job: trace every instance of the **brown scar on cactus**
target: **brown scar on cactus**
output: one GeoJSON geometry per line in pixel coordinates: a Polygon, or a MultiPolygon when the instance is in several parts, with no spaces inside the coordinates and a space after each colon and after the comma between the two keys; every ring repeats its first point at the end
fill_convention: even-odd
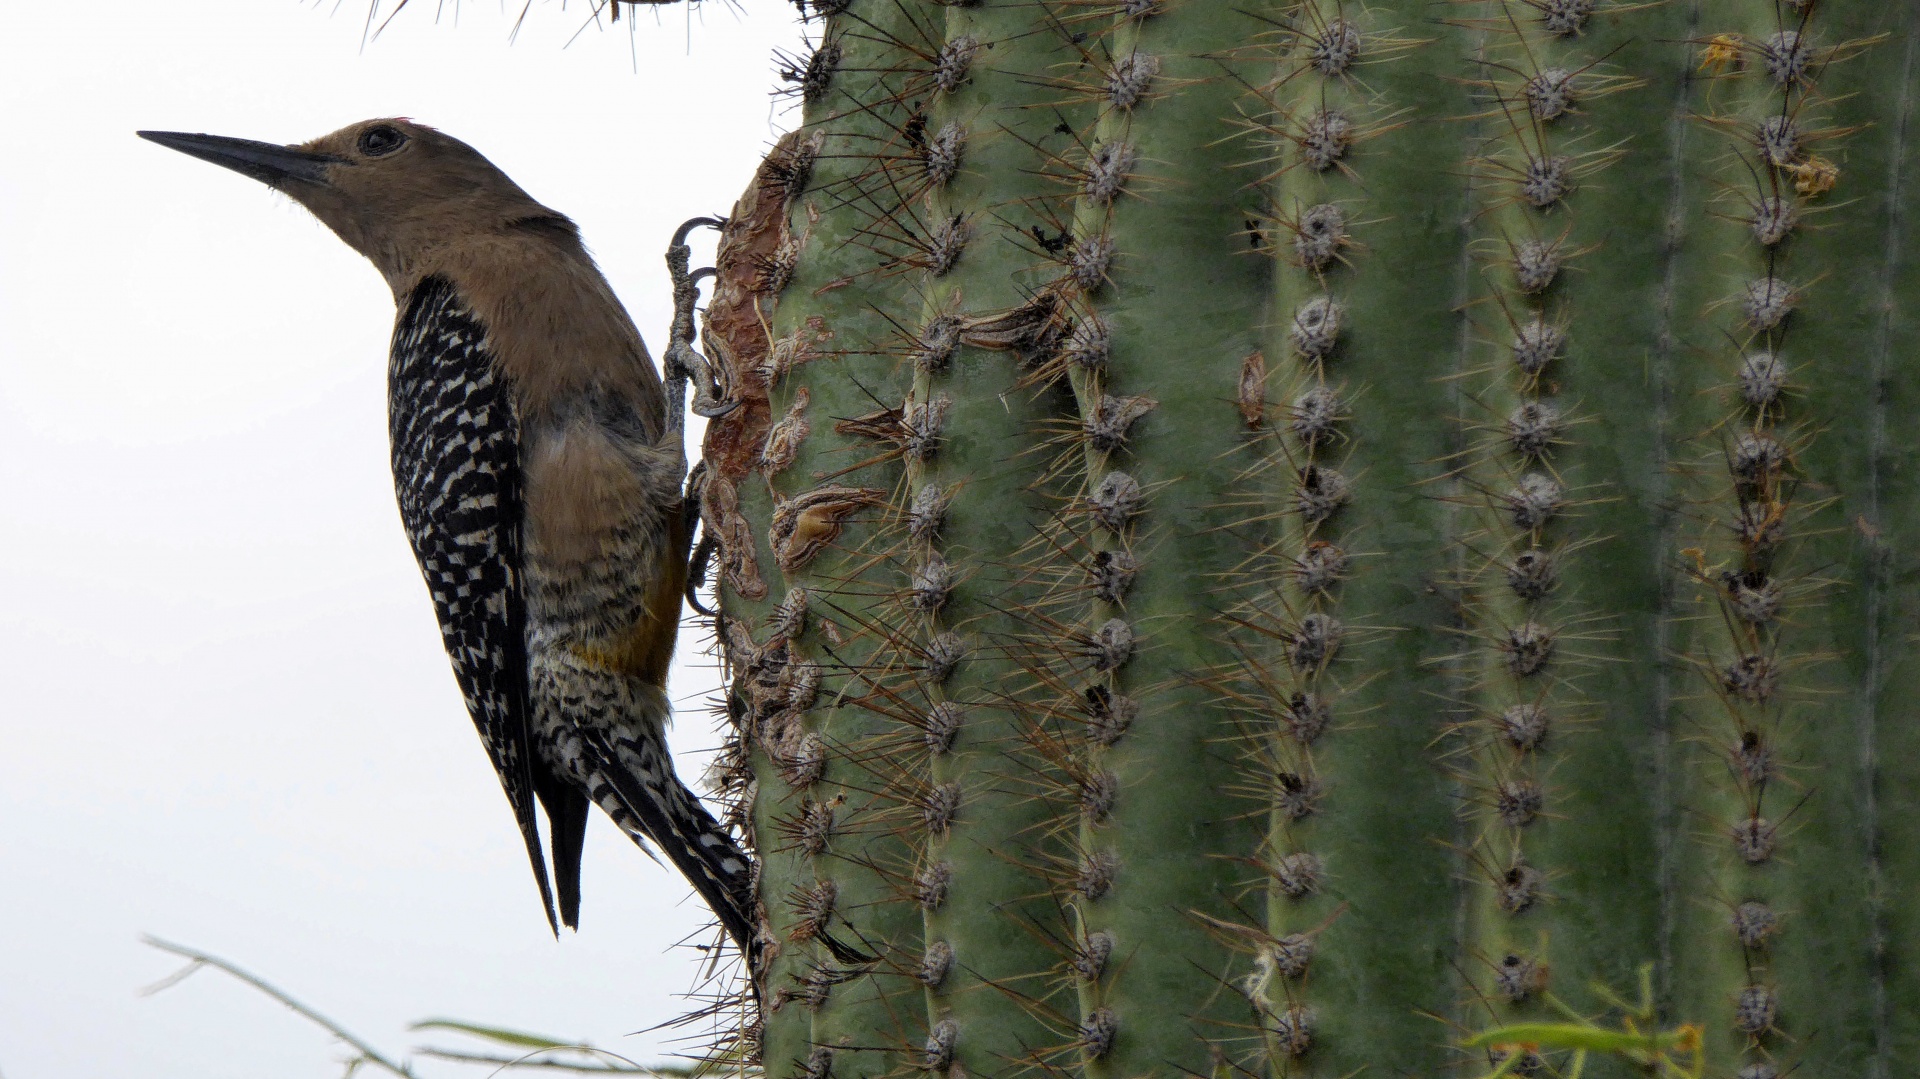
{"type": "Polygon", "coordinates": [[[791,207],[807,189],[813,177],[814,168],[825,145],[825,134],[817,130],[809,132],[794,131],[782,137],[768,153],[755,177],[755,187],[782,207],[791,207]]]}
{"type": "Polygon", "coordinates": [[[959,335],[962,344],[972,347],[1011,352],[1021,361],[1042,358],[1049,354],[1070,329],[1072,322],[1071,307],[1065,292],[1057,287],[1046,287],[1036,291],[1022,303],[1006,310],[984,314],[960,316],[959,335]]]}
{"type": "Polygon", "coordinates": [[[773,387],[798,366],[830,355],[819,347],[834,339],[835,334],[818,316],[808,318],[805,324],[770,342],[760,352],[759,362],[748,368],[764,387],[773,387]]]}
{"type": "Polygon", "coordinates": [[[817,473],[815,479],[828,480],[896,458],[902,458],[910,462],[924,463],[936,455],[945,436],[945,423],[952,406],[951,398],[945,393],[935,392],[924,399],[909,398],[900,405],[836,421],[834,428],[836,433],[877,442],[888,449],[830,473],[817,473]]]}
{"type": "Polygon", "coordinates": [[[701,512],[703,529],[718,539],[723,574],[728,587],[745,599],[758,600],[767,594],[767,586],[759,574],[756,549],[750,526],[739,506],[737,489],[732,482],[723,482],[717,474],[709,474],[702,490],[701,512]]]}
{"type": "Polygon", "coordinates": [[[804,414],[810,403],[810,392],[805,386],[797,389],[786,413],[769,430],[760,455],[759,468],[763,475],[771,478],[791,465],[798,455],[801,445],[811,431],[811,424],[804,414]]]}
{"type": "Polygon", "coordinates": [[[1236,406],[1246,427],[1255,432],[1264,426],[1266,417],[1267,382],[1267,367],[1264,353],[1256,348],[1243,357],[1236,395],[1236,406]]]}
{"type": "Polygon", "coordinates": [[[790,589],[768,614],[766,621],[769,632],[767,646],[777,642],[790,642],[802,635],[805,630],[810,604],[809,593],[805,587],[796,585],[790,589]]]}
{"type": "Polygon", "coordinates": [[[840,535],[845,519],[861,509],[884,505],[889,494],[884,490],[826,485],[783,500],[777,494],[768,537],[777,565],[789,575],[799,571],[840,535]]]}

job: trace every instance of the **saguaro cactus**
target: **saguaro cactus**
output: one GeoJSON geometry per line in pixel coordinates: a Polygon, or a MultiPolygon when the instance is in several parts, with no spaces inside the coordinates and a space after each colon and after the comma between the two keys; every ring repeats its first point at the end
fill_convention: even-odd
{"type": "MultiPolygon", "coordinates": [[[[1470,1031],[1598,1014],[1649,963],[1664,1025],[1694,1023],[1713,1076],[1890,1076],[1920,1063],[1920,741],[1913,577],[1920,519],[1913,469],[1920,264],[1909,252],[1920,17],[1913,5],[1826,0],[1249,0],[815,0],[817,46],[788,72],[806,122],[778,146],[728,224],[705,338],[741,405],[709,430],[705,498],[738,743],[726,773],[762,862],[761,1060],[770,1075],[1397,1076],[1570,1070],[1553,1045],[1462,1048],[1470,1031]]],[[[1634,1074],[1592,1058],[1585,1074],[1634,1074]]]]}

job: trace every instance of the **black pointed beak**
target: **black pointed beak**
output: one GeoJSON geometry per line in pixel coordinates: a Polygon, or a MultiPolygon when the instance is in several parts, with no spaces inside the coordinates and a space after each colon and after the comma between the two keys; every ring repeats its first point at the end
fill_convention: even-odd
{"type": "Polygon", "coordinates": [[[276,187],[289,180],[325,185],[327,166],[338,163],[339,159],[290,147],[242,139],[204,134],[158,131],[137,131],[140,137],[200,159],[222,166],[276,187]]]}

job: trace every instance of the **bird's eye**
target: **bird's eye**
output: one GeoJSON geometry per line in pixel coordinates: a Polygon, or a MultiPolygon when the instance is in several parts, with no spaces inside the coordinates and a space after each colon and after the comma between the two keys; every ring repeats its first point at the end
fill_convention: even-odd
{"type": "Polygon", "coordinates": [[[382,156],[399,148],[405,141],[405,136],[395,128],[385,125],[370,127],[359,136],[358,145],[360,152],[369,156],[382,156]]]}

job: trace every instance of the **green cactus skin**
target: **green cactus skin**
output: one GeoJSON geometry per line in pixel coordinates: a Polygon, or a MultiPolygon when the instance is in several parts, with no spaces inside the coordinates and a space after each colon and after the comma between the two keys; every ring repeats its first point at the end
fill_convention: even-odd
{"type": "MultiPolygon", "coordinates": [[[[1675,808],[1695,845],[1675,879],[1673,1008],[1704,1017],[1717,1059],[1799,1061],[1814,1074],[1896,1074],[1911,1067],[1915,1009],[1896,987],[1904,943],[1885,936],[1889,922],[1910,915],[1916,897],[1902,869],[1914,850],[1895,843],[1877,793],[1902,789],[1882,768],[1911,755],[1910,708],[1875,684],[1911,650],[1911,634],[1886,619],[1905,597],[1887,574],[1898,558],[1878,520],[1908,498],[1905,475],[1886,463],[1903,424],[1882,400],[1907,389],[1892,327],[1902,325],[1899,235],[1913,202],[1911,135],[1913,12],[1834,5],[1814,9],[1802,32],[1814,65],[1805,83],[1770,78],[1764,43],[1781,29],[1768,13],[1729,3],[1705,4],[1700,26],[1763,44],[1748,47],[1746,75],[1708,83],[1696,135],[1704,163],[1745,141],[1750,159],[1756,125],[1785,115],[1803,130],[1804,151],[1844,170],[1835,190],[1812,198],[1786,173],[1777,187],[1802,210],[1802,224],[1769,255],[1737,211],[1699,221],[1676,258],[1679,308],[1702,314],[1675,334],[1681,361],[1673,364],[1676,439],[1680,546],[1702,548],[1708,570],[1765,563],[1724,525],[1738,500],[1784,504],[1785,536],[1767,571],[1784,593],[1778,622],[1754,629],[1719,612],[1731,605],[1716,581],[1679,581],[1674,624],[1676,731],[1694,735],[1676,746],[1675,773],[1696,778],[1676,790],[1675,808]],[[1776,412],[1758,413],[1729,392],[1741,354],[1767,348],[1788,363],[1795,389],[1776,412]],[[1728,476],[1744,434],[1771,435],[1789,450],[1774,491],[1741,496],[1728,476]],[[1772,332],[1742,327],[1741,290],[1770,273],[1802,294],[1794,314],[1772,332]],[[1781,673],[1775,700],[1759,704],[1723,692],[1721,669],[1743,652],[1772,655],[1781,673]],[[1764,948],[1743,951],[1729,927],[1729,906],[1752,899],[1779,913],[1780,931],[1764,948]],[[1726,762],[1745,729],[1781,762],[1764,784],[1736,778],[1726,762]],[[1735,1029],[1737,996],[1750,985],[1777,998],[1776,1030],[1750,1035],[1735,1029]],[[1735,853],[1729,830],[1758,819],[1777,829],[1777,852],[1752,864],[1735,853]]],[[[1688,197],[1716,208],[1775,189],[1745,175],[1688,197]]]]}
{"type": "MultiPolygon", "coordinates": [[[[761,1061],[773,1077],[1480,1074],[1501,1057],[1457,1046],[1477,1029],[1606,1011],[1595,982],[1624,991],[1653,963],[1663,1024],[1698,1024],[1712,1076],[1893,1076],[1920,1057],[1920,790],[1913,438],[1920,262],[1911,256],[1920,16],[1911,6],[1777,0],[1386,0],[1365,7],[1340,0],[840,0],[814,24],[820,55],[791,65],[805,125],[778,148],[727,233],[707,339],[743,406],[709,428],[706,526],[720,542],[721,629],[739,745],[729,768],[762,863],[761,1061]],[[1788,228],[1766,228],[1773,197],[1794,210],[1788,228]]],[[[1510,1074],[1555,1074],[1571,1058],[1546,1050],[1510,1074]]],[[[1596,1057],[1585,1076],[1640,1074],[1596,1057]]]]}

